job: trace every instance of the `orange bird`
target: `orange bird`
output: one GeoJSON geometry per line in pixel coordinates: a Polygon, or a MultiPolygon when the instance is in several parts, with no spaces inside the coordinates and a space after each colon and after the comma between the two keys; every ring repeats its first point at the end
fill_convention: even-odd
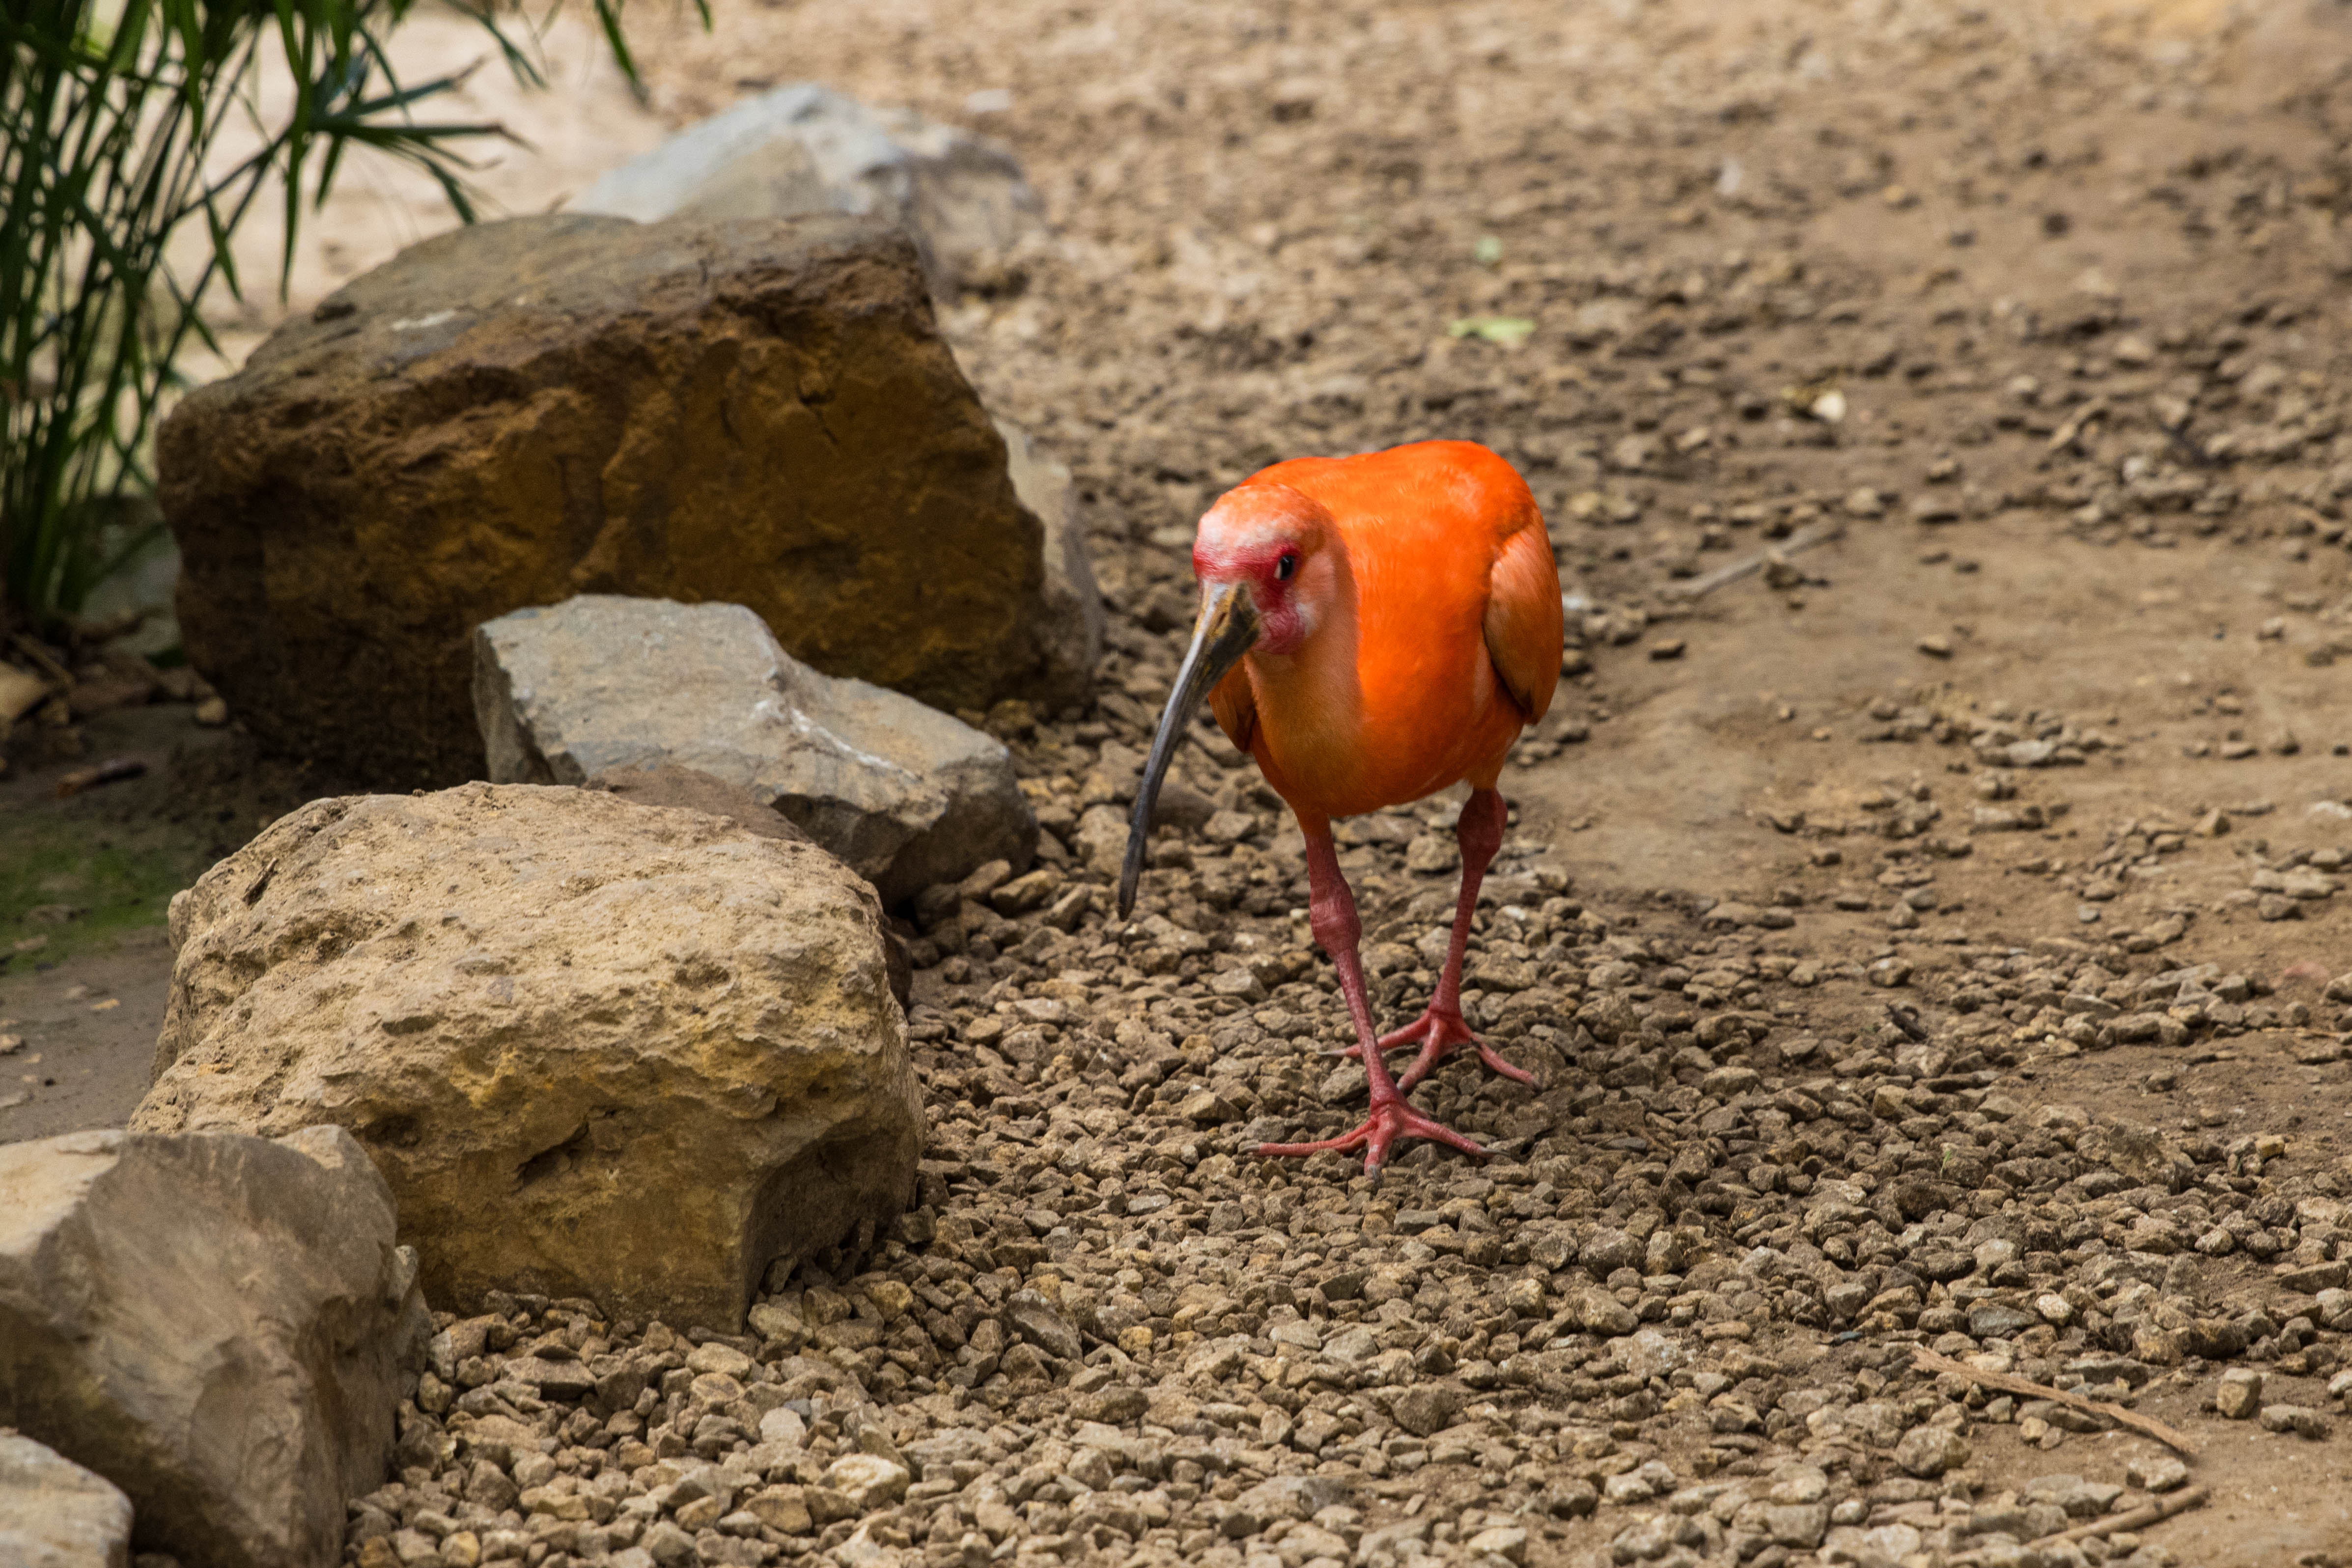
{"type": "Polygon", "coordinates": [[[1261,1155],[1366,1150],[1366,1171],[1375,1175],[1397,1140],[1418,1137],[1483,1155],[1474,1142],[1412,1110],[1404,1096],[1454,1047],[1475,1046],[1488,1067],[1525,1083],[1534,1080],[1476,1039],[1460,1013],[1461,968],[1484,873],[1500,843],[1507,810],[1495,785],[1510,745],[1550,706],[1562,662],[1563,604],[1548,533],[1529,489],[1506,460],[1475,442],[1429,441],[1345,458],[1298,458],[1265,468],[1223,496],[1200,521],[1193,555],[1202,608],[1140,781],[1119,892],[1121,917],[1131,910],[1157,796],[1171,760],[1204,694],[1226,736],[1253,758],[1297,817],[1307,844],[1312,931],[1336,968],[1370,1084],[1370,1113],[1361,1128],[1323,1142],[1260,1145],[1261,1155]],[[1448,956],[1433,997],[1417,1022],[1376,1037],[1359,953],[1360,921],[1334,850],[1331,820],[1410,803],[1465,780],[1474,787],[1456,825],[1465,869],[1448,956]],[[1384,1053],[1417,1044],[1420,1052],[1401,1080],[1391,1077],[1384,1053]]]}

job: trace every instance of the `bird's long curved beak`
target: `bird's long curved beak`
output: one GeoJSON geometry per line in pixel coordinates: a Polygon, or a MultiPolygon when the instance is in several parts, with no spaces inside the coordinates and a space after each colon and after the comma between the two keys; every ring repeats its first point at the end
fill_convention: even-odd
{"type": "Polygon", "coordinates": [[[1257,641],[1263,627],[1254,598],[1244,584],[1227,582],[1208,586],[1192,641],[1161,717],[1139,786],[1118,892],[1118,913],[1123,920],[1132,910],[1157,800],[1170,764],[1201,702],[1257,641]]]}

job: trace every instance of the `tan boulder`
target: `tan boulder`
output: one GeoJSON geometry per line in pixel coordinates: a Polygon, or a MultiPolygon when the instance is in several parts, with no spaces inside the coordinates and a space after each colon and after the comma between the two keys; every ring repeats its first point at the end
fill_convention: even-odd
{"type": "Polygon", "coordinates": [[[490,1288],[593,1299],[613,1315],[731,1329],[771,1260],[798,1258],[898,1213],[914,1184],[923,1121],[872,889],[824,851],[693,811],[635,805],[610,794],[569,788],[469,784],[435,795],[322,799],[284,818],[173,900],[170,926],[178,954],[153,1087],[132,1118],[140,1129],[234,1128],[272,1134],[323,1121],[349,1127],[385,1173],[436,1304],[472,1312],[490,1288]]]}
{"type": "Polygon", "coordinates": [[[949,710],[1022,697],[1051,709],[1084,695],[1091,654],[1072,629],[1066,532],[1048,570],[1046,528],[1018,495],[1004,442],[939,337],[913,246],[882,219],[829,216],[699,224],[559,215],[488,223],[423,241],[274,333],[238,374],[191,394],[166,422],[158,447],[163,506],[182,549],[181,626],[191,660],[265,742],[374,784],[430,786],[480,776],[485,761],[471,713],[471,630],[509,611],[593,593],[748,605],[794,657],[827,675],[857,677],[949,710]]]}
{"type": "Polygon", "coordinates": [[[431,1328],[412,1253],[395,1244],[395,1210],[384,1180],[344,1131],[322,1125],[275,1141],[228,1133],[163,1136],[104,1130],[0,1146],[0,1422],[107,1480],[76,1479],[19,1441],[0,1441],[0,1563],[101,1563],[97,1550],[124,1529],[139,1549],[171,1552],[190,1568],[312,1568],[340,1560],[347,1498],[375,1489],[394,1455],[397,1408],[422,1365],[431,1328]],[[87,1555],[43,1556],[6,1517],[21,1486],[46,1477],[47,1525],[79,1512],[87,1555]]]}

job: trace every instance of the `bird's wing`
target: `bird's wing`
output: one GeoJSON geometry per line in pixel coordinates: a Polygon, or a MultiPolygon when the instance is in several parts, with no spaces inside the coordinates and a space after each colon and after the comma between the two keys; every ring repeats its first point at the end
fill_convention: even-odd
{"type": "Polygon", "coordinates": [[[1485,645],[1502,685],[1530,724],[1542,718],[1549,707],[1559,676],[1563,647],[1564,614],[1558,572],[1544,527],[1531,520],[1504,537],[1489,576],[1489,595],[1483,622],[1485,645]]]}
{"type": "Polygon", "coordinates": [[[1245,667],[1236,665],[1212,690],[1209,704],[1223,731],[1236,750],[1246,755],[1252,752],[1257,726],[1255,693],[1247,678],[1245,667]]]}

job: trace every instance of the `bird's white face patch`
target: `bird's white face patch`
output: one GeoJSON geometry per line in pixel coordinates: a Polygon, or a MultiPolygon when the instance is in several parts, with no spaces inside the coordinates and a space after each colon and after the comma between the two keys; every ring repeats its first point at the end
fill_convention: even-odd
{"type": "Polygon", "coordinates": [[[1257,651],[1276,657],[1296,652],[1319,623],[1320,597],[1328,591],[1329,569],[1322,546],[1328,530],[1329,515],[1319,504],[1286,485],[1246,485],[1226,494],[1202,518],[1193,552],[1195,573],[1202,584],[1246,584],[1265,626],[1257,651]]]}

